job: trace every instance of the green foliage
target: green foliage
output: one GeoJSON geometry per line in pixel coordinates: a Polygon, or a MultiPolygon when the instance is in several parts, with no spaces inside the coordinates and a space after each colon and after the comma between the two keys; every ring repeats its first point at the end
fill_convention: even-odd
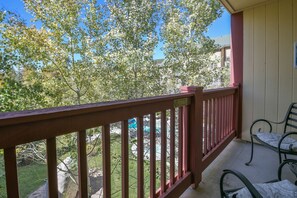
{"type": "Polygon", "coordinates": [[[204,35],[208,27],[215,19],[221,15],[222,11],[220,8],[220,3],[215,0],[185,0],[181,1],[167,1],[164,7],[163,19],[164,23],[162,30],[162,35],[164,40],[165,64],[167,75],[172,91],[175,91],[180,85],[197,85],[206,87],[213,83],[216,79],[219,71],[215,61],[212,61],[210,57],[214,52],[216,48],[213,41],[204,35]]]}
{"type": "MultiPolygon", "coordinates": [[[[16,15],[12,13],[3,11],[0,16],[1,26],[1,33],[0,42],[3,55],[1,59],[10,60],[2,67],[7,67],[15,73],[21,75],[23,71],[29,68],[35,72],[44,91],[44,97],[47,106],[56,106],[122,99],[128,99],[176,92],[180,85],[194,85],[207,86],[213,83],[219,76],[220,71],[214,66],[216,62],[209,58],[216,48],[212,40],[204,35],[208,27],[215,19],[221,15],[221,6],[216,0],[156,1],[147,0],[139,1],[108,0],[103,4],[95,0],[59,1],[54,4],[50,1],[24,0],[26,10],[34,16],[33,22],[38,20],[42,24],[40,28],[29,26],[16,15]],[[153,59],[154,50],[161,40],[164,44],[163,50],[166,56],[161,65],[156,64],[153,59]]],[[[24,83],[19,81],[21,87],[24,83]]]]}
{"type": "Polygon", "coordinates": [[[156,2],[147,0],[139,1],[125,1],[117,0],[113,1],[109,0],[106,3],[110,14],[109,18],[110,24],[110,30],[107,37],[109,46],[107,56],[108,60],[109,72],[111,78],[110,85],[112,89],[112,94],[115,98],[124,99],[136,98],[155,94],[161,87],[153,80],[161,77],[157,67],[154,65],[153,56],[153,52],[158,42],[158,39],[156,29],[158,19],[157,14],[158,9],[156,2]]]}
{"type": "Polygon", "coordinates": [[[40,108],[45,107],[47,106],[47,102],[44,100],[43,95],[43,91],[44,91],[41,85],[40,84],[26,85],[22,84],[22,83],[15,80],[6,78],[3,83],[2,87],[0,89],[0,112],[14,111],[32,109],[40,108]]]}

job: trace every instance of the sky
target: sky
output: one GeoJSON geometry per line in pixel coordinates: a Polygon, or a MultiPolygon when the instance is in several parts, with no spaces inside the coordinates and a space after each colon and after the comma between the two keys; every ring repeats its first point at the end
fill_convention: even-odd
{"type": "MultiPolygon", "coordinates": [[[[230,19],[230,15],[227,10],[224,9],[224,11],[221,17],[216,20],[210,25],[206,34],[208,36],[211,38],[221,37],[222,36],[229,35],[230,33],[230,19]]],[[[18,14],[27,21],[30,26],[30,20],[32,17],[30,14],[25,11],[23,1],[21,0],[0,0],[0,9],[8,10],[18,14]]],[[[160,59],[164,58],[164,55],[161,49],[162,47],[162,43],[159,43],[155,50],[154,59],[160,59]]]]}

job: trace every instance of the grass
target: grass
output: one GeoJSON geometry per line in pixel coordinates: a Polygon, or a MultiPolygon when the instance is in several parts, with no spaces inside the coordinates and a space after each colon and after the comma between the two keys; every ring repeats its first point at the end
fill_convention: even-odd
{"type": "MultiPolygon", "coordinates": [[[[47,176],[46,165],[36,164],[32,164],[26,166],[18,167],[19,181],[20,186],[19,187],[21,197],[27,197],[31,193],[42,185],[43,185],[47,176]]],[[[111,134],[111,191],[112,197],[121,197],[121,173],[122,175],[121,166],[121,135],[111,134]]],[[[129,145],[129,197],[133,198],[137,196],[137,161],[131,152],[132,140],[130,140],[129,145]]],[[[97,169],[102,170],[102,159],[101,144],[101,140],[99,139],[92,153],[88,158],[88,163],[89,169],[97,169]]],[[[144,183],[145,197],[149,197],[150,181],[149,161],[145,161],[144,166],[144,183]]],[[[0,155],[0,198],[6,197],[5,182],[5,176],[1,177],[1,173],[4,173],[4,169],[1,165],[3,162],[3,157],[0,155]]],[[[158,173],[157,173],[156,184],[157,188],[160,184],[160,178],[158,178],[158,173]]],[[[156,165],[157,171],[160,167],[160,162],[157,160],[156,165]]]]}
{"type": "Polygon", "coordinates": [[[20,197],[28,197],[29,194],[33,192],[42,185],[44,184],[47,177],[47,166],[42,164],[33,164],[29,165],[21,167],[18,168],[19,180],[20,197]]]}
{"type": "MultiPolygon", "coordinates": [[[[28,197],[28,195],[45,183],[45,179],[47,178],[46,165],[36,164],[32,164],[26,166],[18,167],[18,173],[19,187],[20,197],[28,197]]],[[[0,198],[4,198],[7,197],[6,192],[6,185],[5,180],[4,167],[0,166],[0,198]]],[[[3,156],[0,156],[0,164],[2,165],[3,163],[3,156]]]]}
{"type": "MultiPolygon", "coordinates": [[[[121,136],[113,134],[111,136],[111,191],[112,197],[121,197],[121,173],[122,175],[121,167],[122,163],[121,156],[121,136]]],[[[137,196],[137,160],[133,155],[131,151],[131,142],[130,140],[129,149],[129,197],[133,198],[137,196]]],[[[99,142],[95,150],[100,152],[95,153],[88,159],[88,163],[89,169],[98,168],[102,171],[102,155],[100,150],[101,142],[99,142]]],[[[145,197],[149,197],[150,181],[149,161],[145,161],[144,166],[144,183],[145,197]]],[[[156,179],[156,186],[159,186],[160,182],[159,179],[156,179]]],[[[156,166],[160,168],[160,164],[157,160],[156,166]]]]}

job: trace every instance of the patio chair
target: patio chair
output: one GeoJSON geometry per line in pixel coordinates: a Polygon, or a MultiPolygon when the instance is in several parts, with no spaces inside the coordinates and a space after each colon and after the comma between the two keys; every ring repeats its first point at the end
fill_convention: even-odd
{"type": "Polygon", "coordinates": [[[283,121],[277,122],[269,121],[265,119],[261,119],[255,120],[252,124],[250,128],[251,146],[251,153],[250,160],[244,164],[248,165],[252,162],[254,151],[254,138],[261,144],[279,153],[279,163],[283,162],[281,154],[284,154],[286,160],[287,158],[287,154],[293,155],[297,155],[297,140],[291,137],[297,134],[297,103],[292,103],[289,107],[285,117],[283,121]],[[268,124],[269,130],[267,131],[261,131],[260,127],[257,132],[253,133],[255,125],[261,122],[268,124]],[[272,124],[284,124],[284,128],[282,132],[283,134],[275,132],[272,132],[272,124]]]}
{"type": "Polygon", "coordinates": [[[290,170],[291,170],[297,178],[297,160],[291,159],[287,159],[278,167],[278,179],[266,183],[252,184],[244,175],[237,171],[233,170],[224,170],[222,175],[220,179],[220,189],[221,197],[230,197],[234,198],[239,197],[245,197],[243,198],[254,197],[258,198],[267,197],[276,197],[297,198],[297,189],[296,182],[294,186],[294,184],[288,180],[282,180],[282,170],[285,165],[289,165],[290,170]],[[227,189],[229,190],[224,189],[224,181],[225,177],[230,174],[235,176],[243,183],[245,187],[241,188],[233,189],[227,189]]]}

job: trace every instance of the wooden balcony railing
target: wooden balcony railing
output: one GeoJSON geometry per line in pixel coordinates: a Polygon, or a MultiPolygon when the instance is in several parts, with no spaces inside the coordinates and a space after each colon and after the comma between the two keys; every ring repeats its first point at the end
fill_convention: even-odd
{"type": "Polygon", "coordinates": [[[77,132],[77,140],[79,197],[88,197],[88,169],[86,149],[86,131],[91,128],[101,127],[103,178],[103,197],[111,197],[111,146],[110,127],[112,123],[121,122],[121,197],[129,197],[129,141],[130,137],[128,119],[137,118],[136,142],[137,146],[137,197],[145,197],[144,180],[144,117],[149,117],[149,134],[148,138],[150,151],[149,158],[150,182],[149,197],[176,197],[192,184],[196,187],[201,180],[201,173],[236,135],[238,107],[238,87],[202,91],[201,87],[182,87],[180,94],[138,99],[134,100],[92,104],[29,111],[5,113],[0,114],[0,149],[4,149],[4,154],[7,194],[8,197],[19,198],[16,146],[27,143],[40,140],[46,140],[49,197],[58,197],[57,178],[56,136],[77,132]],[[160,159],[156,159],[156,137],[161,139],[161,150],[160,159]],[[160,182],[157,178],[157,164],[160,165],[160,182]],[[160,121],[160,127],[155,123],[160,121]],[[156,183],[160,185],[156,189],[156,183]]]}
{"type": "Polygon", "coordinates": [[[238,89],[232,88],[224,88],[222,89],[208,90],[204,91],[203,96],[203,143],[202,154],[203,152],[202,164],[203,170],[209,165],[226,146],[236,135],[237,130],[238,108],[238,99],[239,101],[238,93],[238,89]]]}

